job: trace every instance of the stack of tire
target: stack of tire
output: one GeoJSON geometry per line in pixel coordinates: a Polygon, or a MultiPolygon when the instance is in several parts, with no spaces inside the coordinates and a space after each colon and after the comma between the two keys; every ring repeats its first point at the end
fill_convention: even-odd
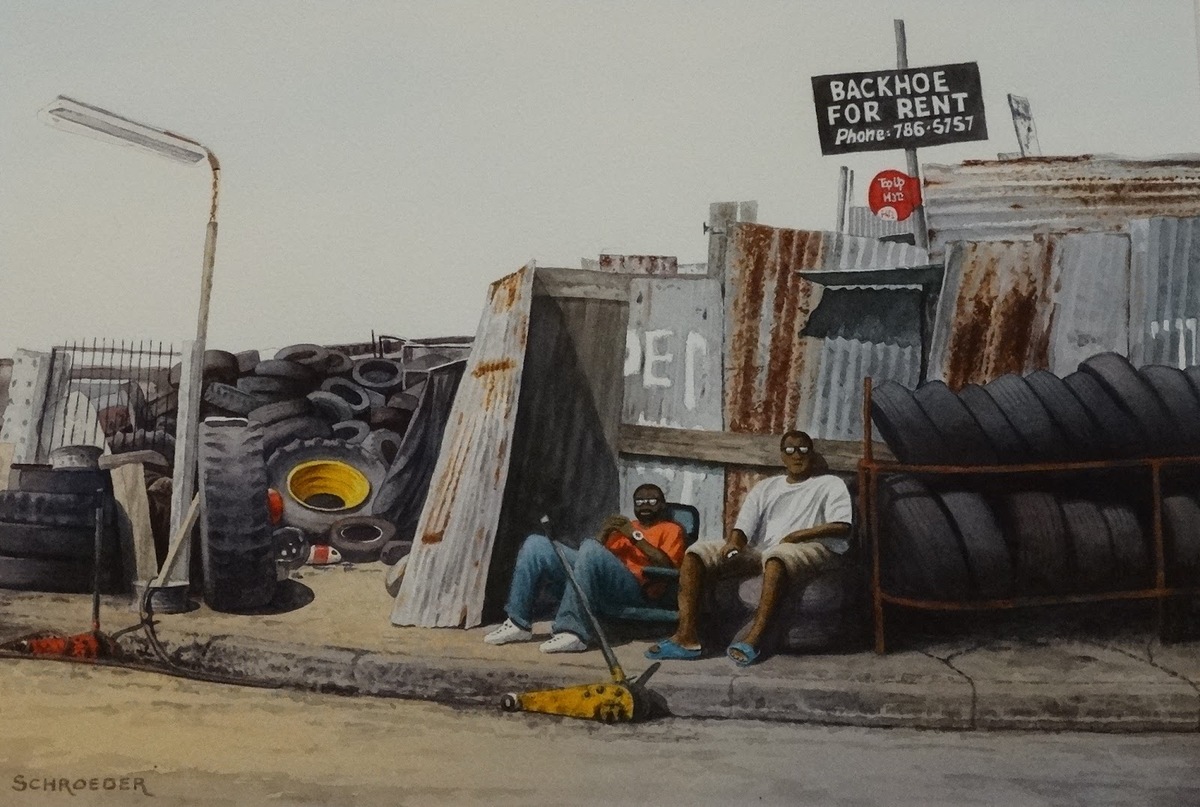
{"type": "MultiPolygon", "coordinates": [[[[879,500],[885,589],[897,595],[940,600],[987,599],[1141,589],[1154,585],[1153,520],[1150,471],[1144,464],[1035,474],[971,473],[891,474],[880,479],[879,500]]],[[[1004,376],[982,385],[968,384],[956,393],[940,382],[927,382],[914,391],[887,380],[872,393],[872,419],[883,439],[901,463],[932,466],[992,466],[1122,460],[1200,455],[1200,367],[1147,366],[1137,370],[1121,355],[1103,352],[1082,362],[1077,371],[1061,378],[1047,371],[1004,376]]],[[[1200,465],[1180,464],[1164,472],[1163,509],[1166,569],[1169,585],[1200,584],[1200,465]]]]}
{"type": "Polygon", "coordinates": [[[266,486],[279,493],[283,509],[273,539],[280,562],[290,562],[309,545],[331,544],[346,562],[376,561],[390,543],[388,558],[397,560],[404,548],[394,544],[395,526],[371,513],[376,492],[398,450],[423,390],[427,369],[449,359],[430,352],[408,368],[395,358],[367,357],[353,358],[338,350],[309,343],[287,346],[265,360],[253,351],[230,356],[239,369],[235,378],[219,379],[209,372],[203,394],[205,417],[241,417],[261,429],[261,451],[266,460],[266,486]]]}
{"type": "Polygon", "coordinates": [[[94,584],[96,525],[99,516],[101,532],[99,579],[101,592],[120,593],[123,589],[112,486],[107,472],[93,469],[71,468],[53,469],[49,465],[13,465],[9,480],[9,490],[0,491],[0,588],[67,593],[91,592],[94,584]]]}

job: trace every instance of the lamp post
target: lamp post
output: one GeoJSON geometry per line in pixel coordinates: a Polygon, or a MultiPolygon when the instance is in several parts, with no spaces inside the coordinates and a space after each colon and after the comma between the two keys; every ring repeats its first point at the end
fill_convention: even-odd
{"type": "Polygon", "coordinates": [[[207,159],[212,175],[211,199],[204,246],[196,336],[189,353],[185,348],[177,426],[170,521],[172,538],[172,558],[182,555],[184,561],[178,571],[172,570],[170,562],[164,564],[155,585],[188,584],[189,530],[181,530],[196,487],[196,451],[201,393],[203,359],[206,340],[218,225],[217,216],[220,170],[219,162],[211,150],[192,138],[137,122],[107,110],[64,96],[60,96],[42,110],[42,117],[51,125],[62,130],[121,145],[132,145],[180,163],[193,164],[207,159]]]}

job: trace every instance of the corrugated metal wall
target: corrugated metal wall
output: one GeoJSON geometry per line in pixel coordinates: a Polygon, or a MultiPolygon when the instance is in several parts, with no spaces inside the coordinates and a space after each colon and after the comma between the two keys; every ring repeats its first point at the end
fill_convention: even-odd
{"type": "MultiPolygon", "coordinates": [[[[719,280],[697,277],[655,278],[631,277],[629,321],[625,354],[622,423],[720,431],[723,427],[722,406],[722,294],[719,280]]],[[[723,528],[724,469],[718,465],[681,460],[653,460],[641,457],[621,459],[621,504],[625,509],[639,483],[659,484],[669,500],[697,506],[701,519],[701,536],[719,538],[723,528]]]]}
{"type": "Polygon", "coordinates": [[[1197,323],[1200,318],[1200,218],[1154,218],[1130,222],[1132,282],[1129,297],[1130,334],[1129,358],[1136,365],[1165,364],[1183,367],[1197,363],[1197,323]]]}
{"type": "MultiPolygon", "coordinates": [[[[726,268],[725,415],[728,431],[778,435],[792,427],[819,429],[860,416],[861,403],[852,406],[852,414],[842,415],[846,399],[861,400],[861,378],[857,379],[858,396],[851,391],[854,383],[846,373],[872,349],[836,335],[818,349],[800,336],[826,290],[800,277],[799,271],[869,270],[926,265],[927,253],[912,246],[832,233],[779,229],[751,223],[731,224],[726,268]],[[830,363],[822,377],[823,363],[830,363]]],[[[749,470],[726,470],[726,525],[727,529],[751,485],[768,474],[749,470]]],[[[879,366],[896,368],[901,380],[910,380],[912,354],[896,353],[893,364],[886,361],[881,350],[879,366]]]]}
{"type": "Polygon", "coordinates": [[[465,373],[454,403],[428,496],[421,515],[407,569],[391,615],[392,624],[434,627],[469,626],[481,623],[488,568],[506,483],[533,295],[534,268],[531,264],[491,285],[465,373]]]}
{"type": "Polygon", "coordinates": [[[924,164],[924,195],[932,256],[941,257],[951,241],[1027,240],[1037,233],[1078,231],[1091,232],[1126,232],[1128,220],[1156,216],[1200,216],[1200,159],[1189,157],[1142,160],[1086,155],[1077,157],[1037,157],[999,161],[968,161],[958,165],[924,164]]]}
{"type": "Polygon", "coordinates": [[[903,221],[898,221],[883,219],[872,212],[869,207],[851,206],[848,211],[846,231],[848,235],[853,236],[879,239],[884,237],[910,234],[914,233],[914,226],[915,218],[911,217],[903,221]]]}
{"type": "Polygon", "coordinates": [[[1048,240],[1052,246],[1050,292],[1051,306],[1048,369],[1061,376],[1075,371],[1081,361],[1099,352],[1114,351],[1127,356],[1129,351],[1130,239],[1126,235],[1101,233],[1055,235],[1048,240]]]}

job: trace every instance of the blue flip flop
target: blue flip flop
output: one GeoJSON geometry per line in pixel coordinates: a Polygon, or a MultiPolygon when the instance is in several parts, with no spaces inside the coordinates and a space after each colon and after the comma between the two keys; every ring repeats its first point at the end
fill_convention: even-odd
{"type": "Polygon", "coordinates": [[[736,642],[727,648],[727,656],[739,667],[747,667],[754,663],[758,660],[760,653],[756,648],[745,642],[736,642]],[[740,657],[735,655],[735,651],[741,654],[740,657]]]}
{"type": "Polygon", "coordinates": [[[702,650],[698,648],[685,648],[669,638],[661,640],[645,651],[645,658],[656,660],[691,660],[699,658],[702,654],[702,650]]]}

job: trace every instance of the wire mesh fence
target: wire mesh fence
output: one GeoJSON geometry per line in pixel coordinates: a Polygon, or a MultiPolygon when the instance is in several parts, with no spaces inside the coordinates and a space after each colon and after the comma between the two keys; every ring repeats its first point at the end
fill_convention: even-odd
{"type": "Polygon", "coordinates": [[[46,405],[41,414],[38,452],[41,457],[59,446],[92,445],[117,453],[149,449],[158,453],[169,467],[173,459],[178,377],[172,379],[172,367],[181,360],[181,352],[172,344],[150,340],[91,339],[64,343],[51,349],[46,405]]]}

